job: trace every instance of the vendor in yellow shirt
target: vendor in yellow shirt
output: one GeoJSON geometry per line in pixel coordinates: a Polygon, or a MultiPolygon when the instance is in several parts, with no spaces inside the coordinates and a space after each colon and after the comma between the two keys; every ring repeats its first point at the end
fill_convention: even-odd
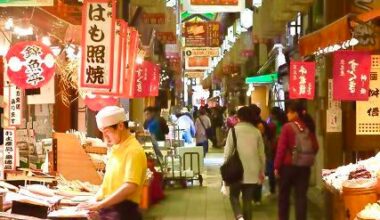
{"type": "Polygon", "coordinates": [[[111,153],[106,166],[106,170],[101,188],[97,195],[97,202],[80,204],[78,208],[94,211],[99,211],[99,219],[141,220],[142,217],[139,211],[139,206],[142,190],[146,175],[147,165],[147,161],[145,153],[141,145],[129,131],[127,117],[124,109],[116,106],[108,106],[99,111],[96,117],[97,126],[102,133],[105,141],[108,145],[112,145],[111,153]]]}

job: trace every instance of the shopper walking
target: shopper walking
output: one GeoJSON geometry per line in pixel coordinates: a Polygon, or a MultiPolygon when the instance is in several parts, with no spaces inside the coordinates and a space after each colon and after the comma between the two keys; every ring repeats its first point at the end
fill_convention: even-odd
{"type": "MultiPolygon", "coordinates": [[[[267,123],[262,120],[261,115],[261,109],[255,104],[251,104],[249,107],[251,111],[252,117],[250,122],[253,125],[259,130],[262,136],[263,141],[264,145],[265,153],[267,153],[266,149],[268,148],[267,128],[266,124],[267,123]]],[[[253,201],[255,205],[259,205],[261,204],[262,196],[262,186],[263,182],[260,182],[255,189],[253,195],[253,201]]]]}
{"type": "MultiPolygon", "coordinates": [[[[243,107],[238,110],[237,115],[240,122],[234,126],[237,143],[237,150],[243,166],[244,173],[242,182],[234,183],[230,184],[230,200],[233,211],[236,219],[252,220],[252,201],[253,193],[257,184],[263,181],[265,164],[264,146],[261,134],[259,130],[251,124],[252,118],[251,110],[247,107],[243,107]],[[240,201],[240,193],[242,193],[243,203],[243,208],[241,208],[240,201]]],[[[232,153],[234,148],[232,129],[231,128],[228,134],[224,151],[224,159],[227,160],[232,153]]]]}
{"type": "Polygon", "coordinates": [[[279,178],[279,198],[278,203],[280,220],[289,220],[290,196],[292,188],[294,188],[295,192],[296,220],[307,220],[307,192],[309,184],[310,172],[310,167],[313,165],[315,156],[318,150],[318,144],[316,139],[314,122],[310,115],[308,115],[300,103],[294,102],[287,106],[287,115],[289,122],[284,125],[279,138],[275,160],[275,173],[279,178]]]}
{"type": "Polygon", "coordinates": [[[210,137],[211,126],[211,122],[209,118],[206,114],[206,111],[202,106],[199,111],[199,115],[196,120],[195,122],[196,134],[196,142],[197,146],[203,146],[204,152],[204,158],[206,155],[207,152],[208,154],[208,146],[209,148],[208,139],[209,135],[210,137]]]}
{"type": "Polygon", "coordinates": [[[182,138],[185,142],[186,143],[193,143],[193,137],[195,137],[195,132],[196,132],[194,123],[192,118],[187,108],[185,107],[183,107],[180,112],[180,113],[176,115],[178,119],[177,120],[177,124],[182,133],[182,138]]]}
{"type": "Polygon", "coordinates": [[[133,220],[143,220],[139,210],[139,205],[146,174],[147,166],[147,159],[143,148],[133,135],[129,132],[127,118],[124,109],[116,106],[108,106],[99,111],[96,117],[97,126],[102,133],[107,144],[112,145],[111,153],[107,163],[107,167],[103,182],[97,195],[97,202],[79,204],[79,208],[92,211],[99,211],[99,219],[111,219],[120,220],[124,219],[133,220]]]}
{"type": "Polygon", "coordinates": [[[282,127],[287,121],[285,112],[280,108],[278,107],[273,107],[270,112],[270,115],[267,121],[267,139],[268,143],[265,147],[266,161],[266,175],[268,176],[270,193],[274,195],[276,191],[276,179],[274,173],[274,162],[278,140],[279,137],[281,132],[282,127]]]}

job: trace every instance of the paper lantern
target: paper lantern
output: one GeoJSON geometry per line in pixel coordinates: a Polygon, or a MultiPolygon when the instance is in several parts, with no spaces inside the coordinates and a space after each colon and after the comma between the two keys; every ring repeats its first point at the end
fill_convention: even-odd
{"type": "Polygon", "coordinates": [[[97,95],[87,94],[85,98],[84,97],[84,102],[87,107],[93,111],[98,111],[107,106],[117,105],[119,100],[118,98],[110,97],[112,96],[97,95]]]}
{"type": "Polygon", "coordinates": [[[55,59],[53,54],[49,47],[46,46],[39,42],[28,41],[14,44],[9,50],[6,56],[7,66],[7,73],[10,80],[13,83],[17,86],[23,89],[32,89],[39,88],[48,83],[54,74],[55,70],[55,59]]]}

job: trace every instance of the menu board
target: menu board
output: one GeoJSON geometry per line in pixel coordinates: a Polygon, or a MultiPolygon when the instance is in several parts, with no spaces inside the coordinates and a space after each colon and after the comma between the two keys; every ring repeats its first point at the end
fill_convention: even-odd
{"type": "Polygon", "coordinates": [[[218,22],[186,22],[185,25],[184,36],[185,34],[185,46],[188,47],[216,47],[220,46],[221,43],[220,38],[220,23],[218,22]]]}

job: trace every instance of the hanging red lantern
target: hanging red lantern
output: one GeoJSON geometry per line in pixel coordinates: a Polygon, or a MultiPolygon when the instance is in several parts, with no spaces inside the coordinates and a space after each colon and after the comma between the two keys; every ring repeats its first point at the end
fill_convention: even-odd
{"type": "Polygon", "coordinates": [[[107,106],[117,105],[119,100],[118,98],[110,97],[112,96],[97,95],[87,94],[84,100],[85,105],[91,110],[94,111],[98,111],[107,106]]]}
{"type": "Polygon", "coordinates": [[[55,70],[55,59],[53,54],[49,47],[39,42],[33,41],[27,41],[14,44],[9,50],[6,56],[7,66],[7,73],[10,80],[13,83],[17,86],[23,89],[32,89],[39,88],[48,83],[54,74],[55,70]]]}

